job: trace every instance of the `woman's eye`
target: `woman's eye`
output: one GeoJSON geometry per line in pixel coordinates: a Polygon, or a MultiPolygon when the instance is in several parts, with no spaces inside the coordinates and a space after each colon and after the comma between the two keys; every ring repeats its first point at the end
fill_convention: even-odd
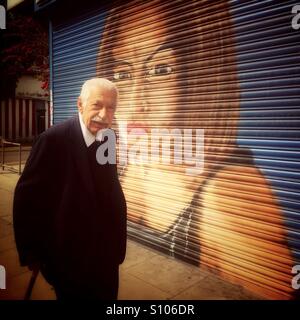
{"type": "Polygon", "coordinates": [[[129,80],[131,79],[131,75],[130,72],[126,71],[117,71],[119,72],[114,72],[113,78],[118,81],[119,80],[129,80]]]}
{"type": "Polygon", "coordinates": [[[167,64],[160,64],[155,66],[148,71],[148,75],[151,76],[160,76],[167,75],[171,73],[172,73],[172,68],[167,64]]]}

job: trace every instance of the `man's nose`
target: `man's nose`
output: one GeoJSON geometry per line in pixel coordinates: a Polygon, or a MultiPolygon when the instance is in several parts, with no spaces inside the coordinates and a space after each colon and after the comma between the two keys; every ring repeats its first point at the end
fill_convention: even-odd
{"type": "Polygon", "coordinates": [[[98,115],[100,117],[104,120],[106,120],[107,113],[106,108],[104,108],[104,107],[100,109],[98,115]]]}

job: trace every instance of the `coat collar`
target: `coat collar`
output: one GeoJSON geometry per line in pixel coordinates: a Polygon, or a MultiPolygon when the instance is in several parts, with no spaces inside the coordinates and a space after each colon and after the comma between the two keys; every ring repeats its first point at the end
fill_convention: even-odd
{"type": "Polygon", "coordinates": [[[88,147],[95,141],[95,137],[87,128],[83,121],[81,114],[80,113],[78,114],[79,120],[79,121],[82,133],[86,146],[88,147]]]}
{"type": "Polygon", "coordinates": [[[96,136],[93,135],[87,128],[83,121],[82,117],[80,113],[78,113],[79,121],[82,133],[86,146],[88,147],[96,140],[101,142],[103,137],[103,131],[105,131],[105,129],[101,130],[98,131],[96,136]]]}
{"type": "Polygon", "coordinates": [[[77,172],[82,182],[83,192],[86,192],[88,197],[90,197],[92,202],[96,205],[96,194],[91,170],[88,158],[88,149],[85,142],[82,132],[78,115],[73,117],[71,123],[71,128],[69,132],[70,134],[69,141],[71,141],[70,147],[73,159],[77,169],[77,172]]]}

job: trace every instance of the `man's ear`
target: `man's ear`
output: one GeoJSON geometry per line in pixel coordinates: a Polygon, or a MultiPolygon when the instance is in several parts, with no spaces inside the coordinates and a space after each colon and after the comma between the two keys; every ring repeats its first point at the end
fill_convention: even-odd
{"type": "Polygon", "coordinates": [[[82,114],[83,110],[83,107],[81,97],[78,97],[77,104],[78,109],[81,114],[82,114]]]}

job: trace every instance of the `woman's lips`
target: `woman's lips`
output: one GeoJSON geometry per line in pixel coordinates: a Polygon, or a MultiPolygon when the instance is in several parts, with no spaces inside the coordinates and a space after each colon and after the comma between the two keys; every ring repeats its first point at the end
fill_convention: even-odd
{"type": "Polygon", "coordinates": [[[146,132],[148,128],[146,124],[147,123],[139,123],[135,122],[137,123],[129,123],[127,126],[127,132],[129,133],[134,129],[139,129],[142,133],[142,131],[146,132]]]}

